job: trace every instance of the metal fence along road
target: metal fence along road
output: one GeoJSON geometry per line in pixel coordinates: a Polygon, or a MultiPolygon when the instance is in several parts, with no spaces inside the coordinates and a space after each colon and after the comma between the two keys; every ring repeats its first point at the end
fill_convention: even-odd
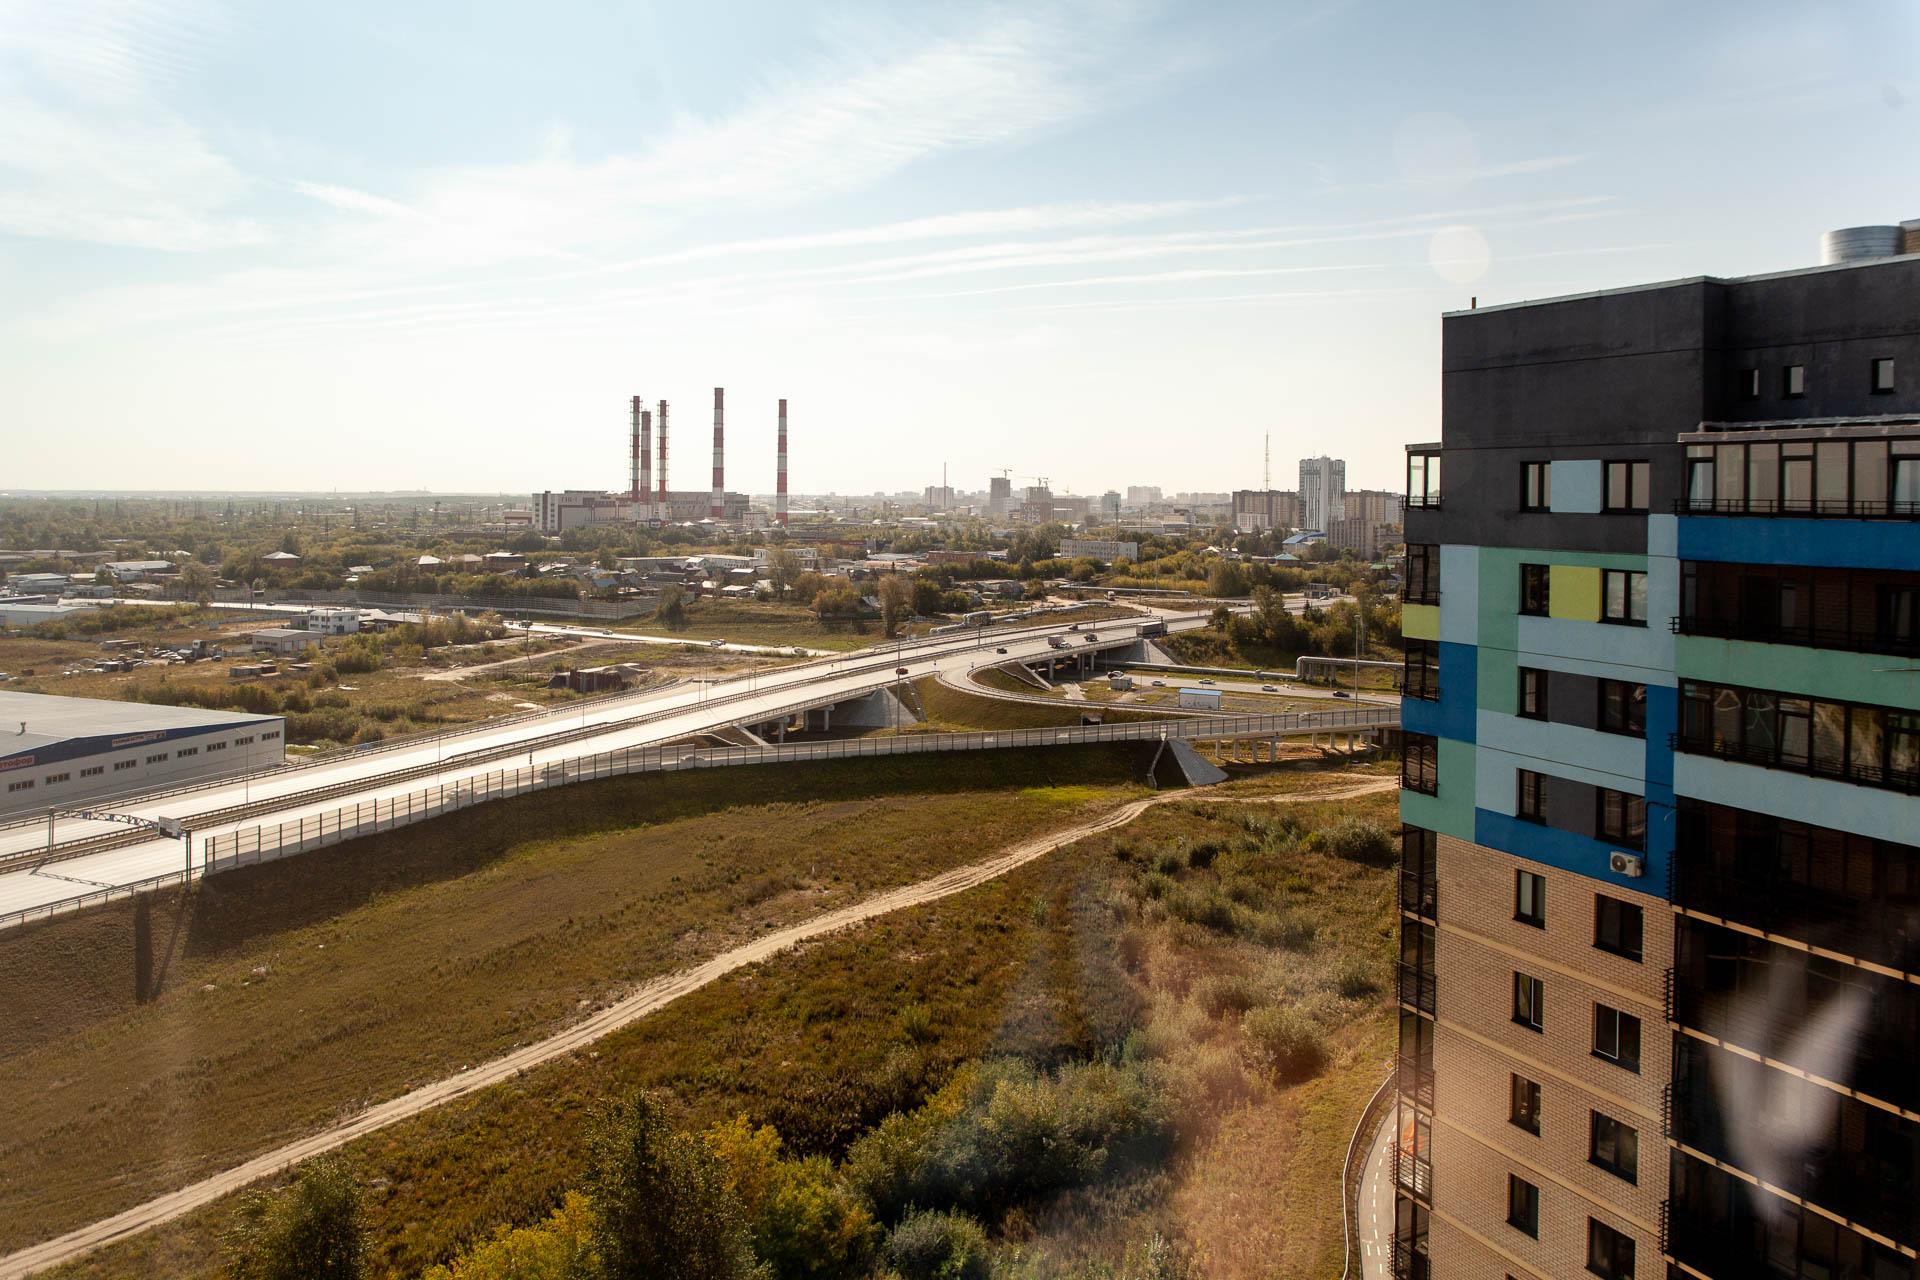
{"type": "Polygon", "coordinates": [[[386,800],[371,801],[288,822],[211,837],[204,845],[203,872],[212,873],[298,853],[362,835],[388,830],[497,799],[603,778],[686,769],[1134,741],[1181,739],[1282,737],[1317,732],[1363,731],[1398,724],[1397,710],[1387,706],[1325,712],[981,732],[914,734],[751,747],[700,749],[653,746],[631,748],[542,765],[503,770],[386,800]]]}

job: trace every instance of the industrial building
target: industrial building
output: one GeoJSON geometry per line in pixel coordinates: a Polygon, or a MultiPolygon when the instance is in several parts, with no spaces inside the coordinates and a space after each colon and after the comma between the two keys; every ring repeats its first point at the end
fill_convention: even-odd
{"type": "Polygon", "coordinates": [[[1408,449],[1402,869],[1393,1274],[1413,1280],[1824,1277],[1830,1280],[1920,1279],[1920,589],[1920,222],[1830,235],[1828,265],[1735,279],[1708,277],[1453,313],[1443,318],[1441,441],[1408,449]]]}
{"type": "Polygon", "coordinates": [[[29,693],[0,691],[0,814],[12,816],[87,803],[106,796],[199,782],[219,776],[278,766],[284,759],[283,717],[29,693]]]}

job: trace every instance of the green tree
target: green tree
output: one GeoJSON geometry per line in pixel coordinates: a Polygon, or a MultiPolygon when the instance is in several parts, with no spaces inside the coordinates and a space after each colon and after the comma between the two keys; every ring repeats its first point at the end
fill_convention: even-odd
{"type": "Polygon", "coordinates": [[[802,574],[802,565],[799,557],[793,550],[783,547],[773,550],[769,557],[769,576],[775,597],[784,601],[802,574]]]}
{"type": "Polygon", "coordinates": [[[911,1212],[894,1229],[887,1242],[888,1260],[905,1280],[986,1280],[990,1273],[990,1258],[986,1233],[974,1219],[961,1212],[928,1211],[911,1212]]]}
{"type": "Polygon", "coordinates": [[[866,1207],[838,1179],[829,1160],[819,1155],[796,1161],[783,1157],[780,1135],[771,1125],[754,1129],[743,1116],[708,1129],[705,1139],[726,1170],[728,1186],[739,1198],[750,1225],[754,1251],[779,1280],[827,1280],[831,1277],[867,1274],[879,1231],[866,1207]]]}
{"type": "Polygon", "coordinates": [[[1229,598],[1245,596],[1249,589],[1249,581],[1246,573],[1238,563],[1222,559],[1213,564],[1207,575],[1208,591],[1212,596],[1229,598]]]}
{"type": "Polygon", "coordinates": [[[881,577],[877,585],[877,594],[880,599],[883,634],[890,638],[897,634],[901,620],[912,607],[913,589],[908,579],[897,573],[889,573],[881,577]]]}
{"type": "Polygon", "coordinates": [[[639,1092],[626,1101],[605,1107],[590,1130],[587,1194],[594,1208],[593,1241],[607,1280],[744,1280],[766,1276],[755,1263],[739,1199],[727,1187],[724,1169],[703,1140],[673,1130],[655,1096],[639,1092]]]}
{"type": "Polygon", "coordinates": [[[325,1155],[302,1166],[291,1186],[278,1192],[256,1191],[245,1196],[226,1238],[230,1275],[236,1280],[357,1280],[366,1272],[366,1246],[360,1191],[344,1158],[325,1155]]]}
{"type": "Polygon", "coordinates": [[[178,579],[179,589],[182,596],[204,607],[210,602],[216,582],[216,575],[211,567],[198,561],[188,561],[182,565],[178,579]]]}
{"type": "Polygon", "coordinates": [[[912,585],[911,605],[914,613],[925,616],[942,612],[947,597],[937,580],[926,578],[916,578],[912,585]]]}
{"type": "Polygon", "coordinates": [[[687,626],[687,594],[684,587],[677,583],[669,583],[661,589],[655,615],[661,623],[676,630],[687,626]]]}
{"type": "Polygon", "coordinates": [[[813,600],[813,608],[820,618],[843,618],[856,616],[861,610],[861,597],[851,583],[841,580],[822,587],[813,600]]]}

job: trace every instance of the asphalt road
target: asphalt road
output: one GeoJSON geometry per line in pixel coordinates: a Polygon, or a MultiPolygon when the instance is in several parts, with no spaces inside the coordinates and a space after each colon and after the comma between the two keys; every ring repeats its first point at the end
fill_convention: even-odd
{"type": "MultiPolygon", "coordinates": [[[[691,682],[557,709],[504,724],[482,724],[429,741],[231,780],[171,797],[115,801],[113,811],[145,817],[188,817],[266,798],[287,797],[285,807],[193,828],[196,849],[206,837],[263,824],[272,824],[479,775],[512,764],[539,764],[686,737],[730,724],[768,718],[797,703],[863,694],[895,681],[894,665],[907,665],[914,676],[961,670],[1004,645],[1010,658],[1048,653],[1047,635],[1065,633],[1065,623],[1010,636],[962,634],[867,650],[714,681],[691,682]],[[429,777],[391,778],[397,770],[438,765],[449,757],[486,748],[502,748],[572,728],[604,729],[586,738],[530,750],[527,755],[441,768],[429,777]],[[298,793],[344,783],[360,785],[321,800],[297,799],[298,793]],[[708,703],[738,691],[746,697],[715,706],[708,703]],[[654,712],[666,714],[641,725],[627,723],[654,712]]],[[[185,864],[180,840],[159,838],[0,875],[0,914],[57,903],[95,889],[121,886],[178,870],[185,864]]],[[[46,826],[42,820],[0,827],[0,856],[46,846],[46,826]]],[[[98,821],[71,820],[56,824],[59,841],[128,828],[98,821]]],[[[1205,625],[1204,614],[1167,621],[1176,630],[1205,625]]],[[[1136,624],[1117,620],[1107,625],[1107,635],[1130,633],[1136,624]]]]}
{"type": "Polygon", "coordinates": [[[1392,1183],[1391,1145],[1396,1131],[1394,1111],[1390,1108],[1369,1149],[1363,1166],[1358,1195],[1358,1232],[1361,1265],[1360,1280],[1391,1280],[1391,1244],[1394,1227],[1394,1195],[1392,1183]]]}

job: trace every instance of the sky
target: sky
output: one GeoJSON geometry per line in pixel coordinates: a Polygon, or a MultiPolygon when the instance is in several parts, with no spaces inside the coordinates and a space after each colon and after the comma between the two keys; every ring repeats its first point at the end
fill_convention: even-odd
{"type": "Polygon", "coordinates": [[[1172,491],[1259,487],[1269,437],[1274,487],[1293,487],[1301,456],[1345,456],[1350,487],[1402,487],[1401,446],[1438,437],[1440,314],[1451,309],[1701,274],[1742,274],[1814,265],[1821,230],[1920,215],[1920,4],[1342,3],[1044,0],[1009,3],[223,3],[218,0],[0,0],[0,488],[509,492],[625,486],[628,398],[671,401],[673,487],[707,487],[713,386],[728,389],[728,488],[772,490],[776,399],[789,399],[793,491],[854,494],[940,483],[981,490],[993,474],[1082,494],[1151,483],[1172,491]]]}

